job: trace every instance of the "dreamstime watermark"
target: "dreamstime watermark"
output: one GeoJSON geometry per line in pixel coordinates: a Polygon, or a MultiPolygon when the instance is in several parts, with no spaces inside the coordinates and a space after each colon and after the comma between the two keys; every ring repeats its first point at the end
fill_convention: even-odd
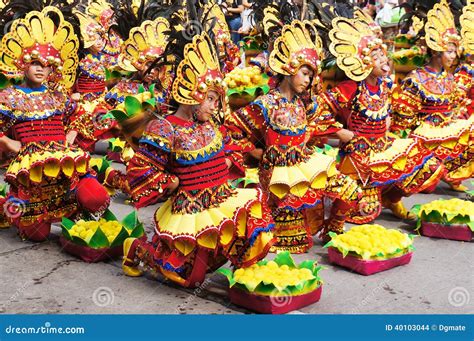
{"type": "Polygon", "coordinates": [[[361,302],[357,304],[357,306],[350,311],[349,314],[360,314],[360,310],[364,307],[368,306],[374,299],[377,296],[380,291],[384,290],[384,288],[388,287],[388,284],[384,281],[383,281],[366,296],[361,302]]]}
{"type": "Polygon", "coordinates": [[[470,301],[470,294],[468,290],[466,288],[462,287],[456,287],[452,289],[451,289],[448,295],[448,300],[449,304],[455,307],[461,307],[468,304],[470,301]]]}
{"type": "Polygon", "coordinates": [[[13,197],[9,197],[4,203],[3,206],[3,210],[5,214],[8,218],[15,219],[20,217],[26,210],[26,202],[18,198],[13,197]]]}
{"type": "Polygon", "coordinates": [[[111,288],[107,287],[99,287],[94,291],[92,296],[92,300],[96,306],[101,307],[105,307],[113,304],[115,296],[113,291],[111,288]]]}
{"type": "Polygon", "coordinates": [[[202,33],[203,31],[203,27],[201,22],[193,20],[191,20],[186,26],[185,30],[183,31],[183,35],[185,39],[191,40],[194,36],[202,33]]]}
{"type": "Polygon", "coordinates": [[[7,302],[3,303],[1,307],[1,308],[6,309],[24,293],[26,289],[32,285],[32,282],[26,281],[24,284],[17,288],[17,289],[10,297],[7,302]]]}
{"type": "Polygon", "coordinates": [[[292,303],[293,297],[290,291],[286,289],[282,290],[284,291],[279,291],[278,289],[274,289],[272,293],[270,295],[270,299],[272,306],[279,308],[289,305],[292,303]]]}
{"type": "Polygon", "coordinates": [[[176,313],[182,313],[182,311],[186,309],[186,307],[190,305],[209,285],[212,282],[208,279],[207,279],[202,283],[196,283],[197,287],[193,290],[193,294],[188,296],[183,303],[179,304],[176,308],[176,313]]]}
{"type": "Polygon", "coordinates": [[[34,327],[13,326],[11,325],[5,328],[5,333],[8,334],[85,334],[85,328],[81,327],[53,327],[50,322],[44,322],[44,326],[34,327]]]}

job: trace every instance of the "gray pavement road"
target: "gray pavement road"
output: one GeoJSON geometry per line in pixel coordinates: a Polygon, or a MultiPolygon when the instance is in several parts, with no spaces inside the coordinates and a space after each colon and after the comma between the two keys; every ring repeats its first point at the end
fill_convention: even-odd
{"type": "MultiPolygon", "coordinates": [[[[13,228],[0,230],[0,313],[14,314],[18,313],[113,314],[238,314],[251,312],[230,304],[226,294],[226,282],[221,275],[212,274],[200,288],[192,290],[180,288],[160,278],[149,276],[131,279],[122,273],[119,259],[89,265],[62,251],[58,241],[61,229],[55,225],[50,240],[42,243],[22,242],[13,228]]],[[[474,250],[472,243],[417,237],[415,241],[416,250],[410,264],[366,277],[329,264],[326,251],[318,240],[308,254],[294,256],[296,260],[315,259],[327,268],[320,273],[324,281],[322,298],[319,302],[291,313],[299,314],[465,314],[474,312],[473,270],[472,265],[474,250]]],[[[417,203],[424,203],[440,198],[458,197],[463,198],[463,194],[450,191],[444,183],[434,193],[417,195],[403,200],[408,208],[417,203]]],[[[412,231],[413,226],[397,220],[385,210],[376,222],[390,228],[398,228],[404,231],[412,231]]],[[[132,210],[124,202],[124,196],[118,195],[112,202],[111,209],[120,219],[132,210]]],[[[151,236],[154,206],[139,210],[140,217],[151,236]]]]}

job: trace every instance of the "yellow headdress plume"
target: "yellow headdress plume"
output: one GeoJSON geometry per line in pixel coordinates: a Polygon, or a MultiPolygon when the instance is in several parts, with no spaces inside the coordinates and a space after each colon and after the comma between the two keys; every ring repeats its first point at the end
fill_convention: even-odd
{"type": "Polygon", "coordinates": [[[373,71],[373,63],[370,54],[372,50],[379,48],[387,48],[369,25],[366,20],[352,19],[339,17],[332,20],[332,28],[329,35],[331,42],[329,48],[332,54],[336,57],[336,61],[339,68],[345,72],[346,76],[355,81],[362,81],[373,71]]]}
{"type": "Polygon", "coordinates": [[[460,18],[461,30],[462,44],[467,54],[474,54],[474,0],[468,0],[467,5],[463,9],[463,13],[460,18]]]}
{"type": "Polygon", "coordinates": [[[119,66],[125,70],[134,72],[138,70],[142,70],[148,62],[156,60],[165,50],[168,42],[168,32],[170,28],[169,22],[164,18],[158,18],[153,21],[149,20],[144,21],[139,27],[135,27],[130,31],[129,38],[123,43],[121,53],[118,59],[119,66]]]}
{"type": "Polygon", "coordinates": [[[53,68],[52,78],[67,88],[69,88],[74,84],[78,59],[77,52],[79,45],[78,37],[75,35],[73,26],[65,20],[60,10],[51,6],[47,6],[41,12],[35,11],[31,11],[25,18],[15,20],[12,25],[9,32],[2,38],[0,50],[0,70],[10,73],[17,74],[25,69],[33,61],[38,61],[44,65],[49,66],[53,68]],[[51,13],[59,20],[56,25],[50,17],[51,13]]]}
{"type": "Polygon", "coordinates": [[[447,51],[449,44],[454,44],[458,47],[461,39],[457,32],[455,24],[454,17],[446,0],[441,0],[441,2],[437,4],[428,12],[425,27],[425,37],[427,45],[429,48],[435,51],[442,52],[447,51]]]}
{"type": "Polygon", "coordinates": [[[190,105],[194,105],[199,104],[204,101],[209,90],[216,91],[221,97],[225,96],[226,91],[226,87],[223,81],[223,76],[221,72],[217,55],[209,36],[205,32],[201,34],[194,36],[193,41],[185,45],[184,58],[178,66],[172,88],[172,93],[173,97],[178,103],[190,105]]]}
{"type": "Polygon", "coordinates": [[[306,65],[310,66],[316,74],[320,72],[320,65],[323,58],[322,40],[319,36],[315,27],[308,21],[303,21],[295,20],[289,25],[285,25],[282,30],[281,36],[276,39],[274,46],[269,58],[269,65],[274,72],[284,75],[293,75],[298,71],[301,66],[306,65]]]}

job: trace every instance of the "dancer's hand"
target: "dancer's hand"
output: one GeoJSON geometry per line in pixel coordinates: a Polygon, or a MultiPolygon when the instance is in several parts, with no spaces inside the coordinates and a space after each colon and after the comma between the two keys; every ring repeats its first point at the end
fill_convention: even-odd
{"type": "Polygon", "coordinates": [[[233,164],[231,160],[227,158],[225,160],[228,170],[229,169],[231,168],[233,164]]]}
{"type": "Polygon", "coordinates": [[[172,193],[178,188],[179,184],[179,178],[176,177],[174,181],[169,184],[167,188],[167,193],[168,195],[172,193]]]}
{"type": "Polygon", "coordinates": [[[340,130],[336,132],[337,137],[339,138],[341,142],[346,143],[350,141],[354,136],[354,133],[346,129],[340,129],[340,130]]]}
{"type": "Polygon", "coordinates": [[[259,148],[257,148],[248,153],[252,156],[252,157],[258,160],[261,160],[263,157],[263,149],[259,148]]]}
{"type": "Polygon", "coordinates": [[[9,139],[9,141],[7,143],[8,149],[12,152],[16,154],[19,152],[22,146],[20,141],[9,139]]]}
{"type": "Polygon", "coordinates": [[[74,142],[77,136],[77,131],[69,131],[66,136],[66,140],[68,145],[70,145],[74,144],[74,142]]]}

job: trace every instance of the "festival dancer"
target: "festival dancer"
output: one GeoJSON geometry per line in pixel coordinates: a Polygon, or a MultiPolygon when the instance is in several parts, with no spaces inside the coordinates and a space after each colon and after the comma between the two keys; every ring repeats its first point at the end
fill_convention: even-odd
{"type": "Polygon", "coordinates": [[[259,161],[259,173],[261,188],[270,194],[269,203],[275,220],[277,241],[273,250],[287,250],[293,253],[306,252],[313,244],[312,235],[324,226],[314,226],[315,217],[308,213],[321,202],[323,195],[336,199],[330,219],[323,232],[323,238],[327,240],[329,231],[342,233],[346,213],[355,206],[360,190],[355,181],[338,173],[334,158],[314,151],[308,147],[306,142],[314,137],[314,133],[320,133],[314,128],[309,128],[308,123],[312,121],[315,113],[314,100],[307,108],[300,96],[308,90],[314,79],[318,79],[322,55],[322,43],[314,26],[310,22],[294,20],[291,25],[285,25],[280,36],[276,40],[269,58],[269,66],[281,78],[278,86],[267,94],[259,97],[246,107],[233,113],[226,123],[232,132],[232,138],[241,146],[243,151],[259,161]]]}
{"type": "Polygon", "coordinates": [[[317,117],[322,117],[322,121],[329,121],[328,116],[343,123],[344,128],[335,133],[341,142],[340,149],[341,162],[339,168],[341,172],[357,180],[364,192],[357,209],[352,212],[350,222],[366,223],[375,219],[381,212],[382,204],[391,210],[395,216],[403,219],[412,217],[403,205],[401,197],[418,192],[437,182],[442,174],[442,169],[436,159],[431,158],[431,152],[422,146],[417,139],[398,139],[389,135],[390,109],[390,100],[393,84],[389,77],[390,71],[386,48],[376,32],[363,17],[351,19],[339,17],[332,20],[332,28],[329,34],[331,43],[329,49],[337,60],[337,64],[350,80],[344,81],[320,96],[317,117]]]}
{"type": "MultiPolygon", "coordinates": [[[[408,135],[420,139],[426,147],[430,149],[438,159],[442,161],[446,169],[443,180],[447,182],[453,190],[460,191],[467,189],[461,182],[472,176],[474,170],[472,129],[472,120],[458,119],[458,88],[453,75],[450,71],[457,56],[461,38],[457,33],[453,15],[446,0],[442,0],[429,11],[425,27],[425,39],[428,49],[430,60],[427,65],[412,72],[404,79],[399,88],[394,91],[392,99],[393,105],[393,112],[391,130],[401,136],[408,135]]],[[[434,190],[434,186],[427,190],[434,190]]]]}
{"type": "Polygon", "coordinates": [[[37,241],[45,240],[50,232],[51,224],[71,215],[81,209],[96,213],[104,211],[108,206],[110,199],[106,191],[88,172],[89,154],[71,144],[75,137],[76,131],[71,131],[66,135],[65,131],[70,115],[76,107],[60,89],[70,88],[74,83],[78,61],[77,52],[79,41],[71,24],[65,20],[61,11],[55,7],[49,6],[40,11],[30,11],[25,18],[15,20],[4,37],[0,49],[0,70],[9,73],[24,72],[24,82],[18,86],[12,86],[0,92],[1,135],[0,140],[2,148],[17,154],[5,173],[5,179],[10,185],[10,191],[7,200],[19,206],[19,214],[7,214],[11,224],[17,227],[22,238],[37,241]],[[44,84],[49,80],[59,84],[58,90],[51,90],[44,84]]]}
{"type": "Polygon", "coordinates": [[[226,90],[215,49],[208,35],[204,33],[195,37],[184,49],[184,57],[178,65],[172,88],[172,97],[179,105],[174,113],[163,118],[156,118],[149,121],[135,154],[126,169],[134,205],[138,208],[155,203],[166,194],[172,195],[155,213],[155,234],[151,243],[144,243],[139,240],[127,239],[124,245],[123,271],[130,276],[141,275],[140,263],[144,264],[145,269],[161,273],[167,278],[185,287],[194,287],[203,281],[206,273],[219,267],[229,260],[236,267],[248,267],[265,256],[274,241],[272,232],[273,226],[270,213],[265,205],[266,200],[263,191],[255,189],[233,189],[228,183],[229,167],[233,162],[226,156],[225,129],[217,126],[211,118],[217,110],[224,110],[226,90]]]}

